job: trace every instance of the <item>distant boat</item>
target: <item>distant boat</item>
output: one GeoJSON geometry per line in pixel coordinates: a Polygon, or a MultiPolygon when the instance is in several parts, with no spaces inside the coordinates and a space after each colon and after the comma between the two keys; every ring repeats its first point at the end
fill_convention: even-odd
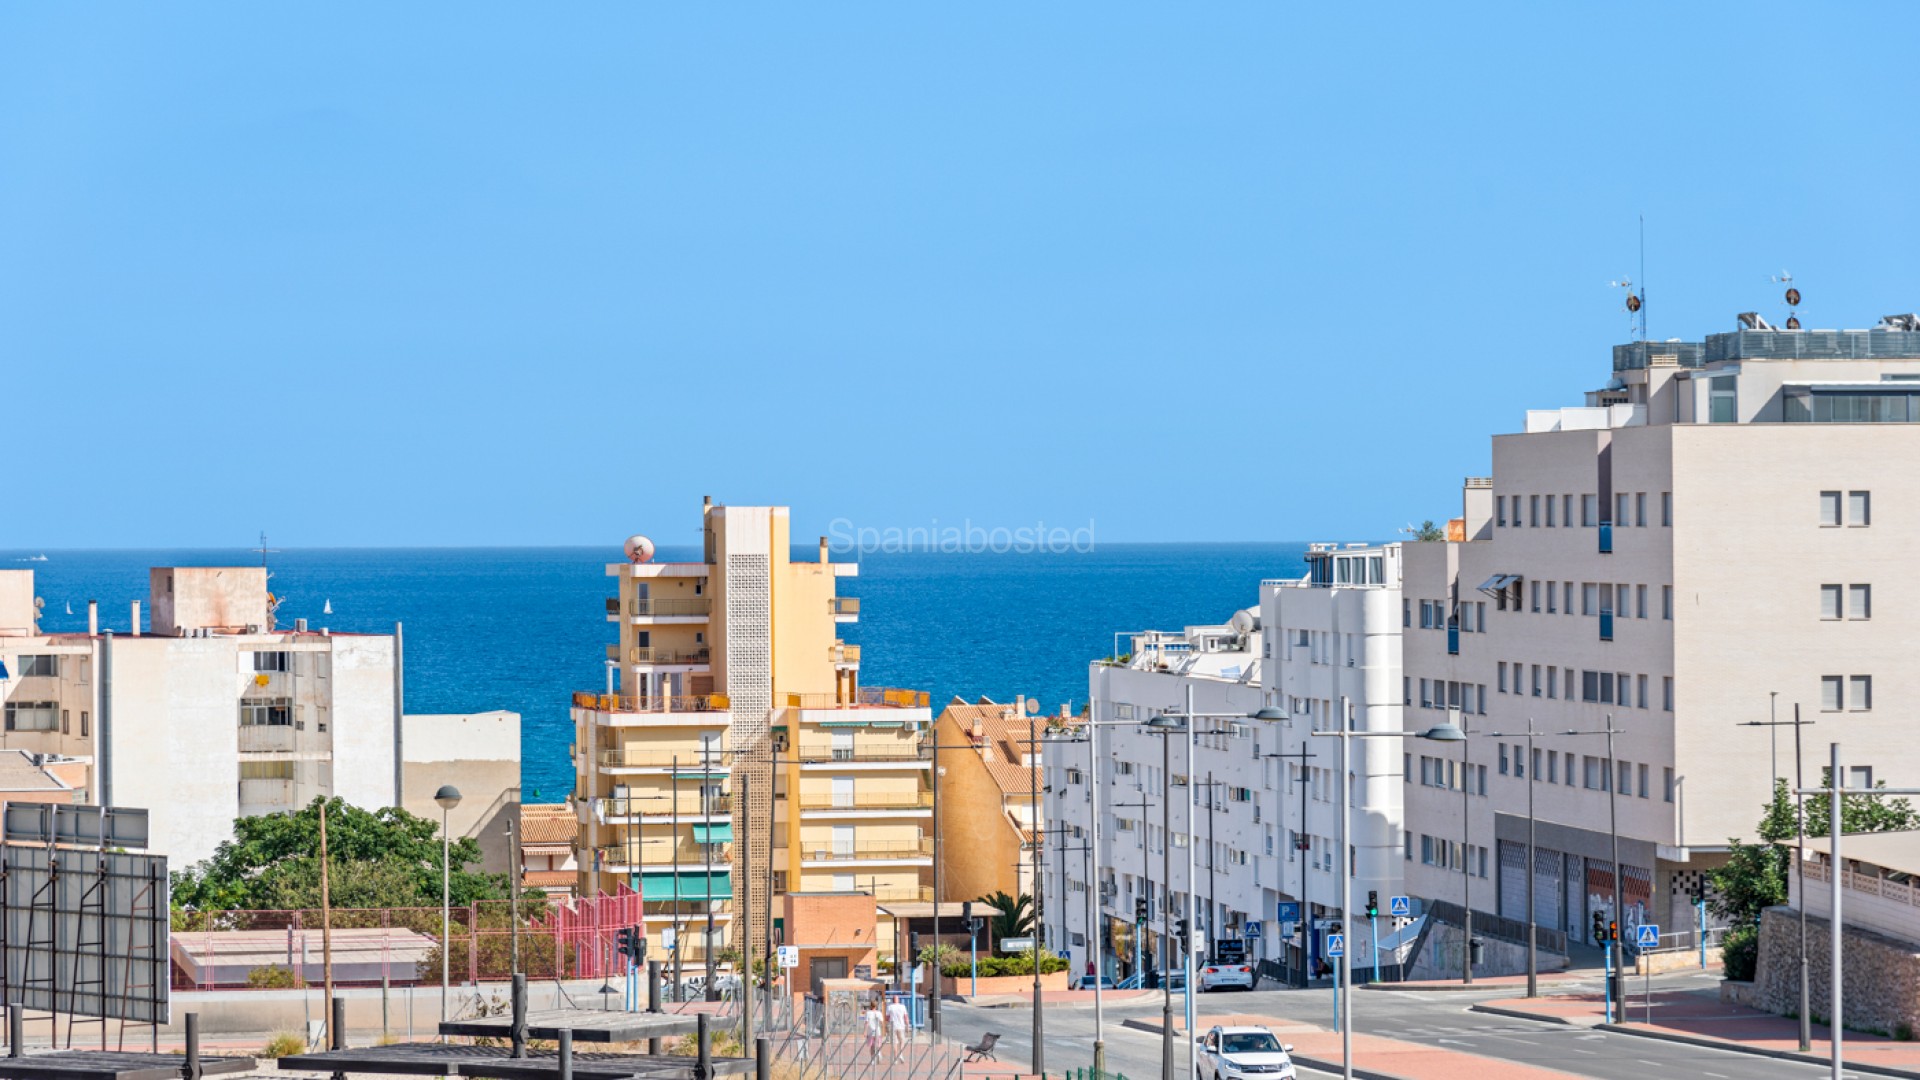
{"type": "Polygon", "coordinates": [[[68,615],[73,615],[74,613],[70,602],[66,602],[66,609],[65,613],[68,615]]]}
{"type": "Polygon", "coordinates": [[[323,605],[323,614],[332,614],[333,610],[331,607],[330,598],[325,601],[323,605]]]}
{"type": "Polygon", "coordinates": [[[20,558],[16,561],[31,562],[45,562],[49,561],[48,557],[42,553],[38,555],[20,558]]]}

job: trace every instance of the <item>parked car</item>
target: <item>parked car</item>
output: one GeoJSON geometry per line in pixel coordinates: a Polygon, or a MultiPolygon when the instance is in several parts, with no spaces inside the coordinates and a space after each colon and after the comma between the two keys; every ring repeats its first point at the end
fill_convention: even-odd
{"type": "Polygon", "coordinates": [[[1255,978],[1252,967],[1244,963],[1209,962],[1199,969],[1196,979],[1198,990],[1203,993],[1225,988],[1236,988],[1249,991],[1254,988],[1255,978]]]}
{"type": "Polygon", "coordinates": [[[1076,990],[1092,990],[1097,986],[1104,990],[1113,990],[1118,988],[1118,984],[1111,976],[1083,974],[1071,983],[1069,988],[1076,990]]]}
{"type": "Polygon", "coordinates": [[[1216,1026],[1196,1040],[1195,1069],[1198,1080],[1296,1080],[1296,1072],[1290,1057],[1291,1045],[1281,1043],[1267,1028],[1255,1026],[1216,1026]]]}

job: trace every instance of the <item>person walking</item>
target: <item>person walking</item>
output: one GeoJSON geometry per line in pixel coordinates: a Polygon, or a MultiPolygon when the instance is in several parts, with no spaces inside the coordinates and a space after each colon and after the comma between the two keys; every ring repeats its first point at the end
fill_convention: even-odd
{"type": "Polygon", "coordinates": [[[909,1038],[909,1013],[901,996],[895,996],[889,1003],[886,1009],[886,1016],[889,1028],[889,1037],[896,1062],[905,1053],[909,1038]]]}
{"type": "Polygon", "coordinates": [[[866,1044],[870,1061],[877,1061],[880,1050],[884,1021],[877,999],[871,999],[868,1008],[862,1016],[865,1024],[866,1044]]]}

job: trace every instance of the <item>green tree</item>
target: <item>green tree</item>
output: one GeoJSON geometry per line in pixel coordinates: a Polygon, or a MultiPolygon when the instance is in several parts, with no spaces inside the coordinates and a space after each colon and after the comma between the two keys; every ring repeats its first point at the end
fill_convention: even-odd
{"type": "MultiPolygon", "coordinates": [[[[1920,813],[1916,813],[1907,799],[1881,796],[1843,796],[1841,811],[1843,834],[1920,829],[1920,813]]],[[[1830,835],[1830,797],[1825,795],[1808,796],[1805,803],[1807,832],[1811,835],[1830,835]]],[[[1830,785],[1831,767],[1821,767],[1819,786],[1830,785]]],[[[1885,788],[1885,781],[1880,781],[1874,787],[1885,788]]],[[[1793,834],[1789,825],[1788,838],[1793,834]]]]}
{"type": "Polygon", "coordinates": [[[1421,542],[1443,541],[1446,537],[1444,529],[1436,524],[1433,520],[1427,519],[1417,526],[1407,525],[1401,531],[1416,541],[1421,542]]]}
{"type": "MultiPolygon", "coordinates": [[[[211,858],[173,874],[172,905],[204,911],[319,908],[319,814],[322,800],[318,798],[300,811],[235,819],[233,839],[223,842],[211,858]]],[[[441,902],[442,847],[438,823],[394,807],[368,811],[335,798],[327,801],[329,889],[334,908],[438,907],[441,902]]],[[[507,877],[469,869],[481,859],[477,842],[461,837],[450,846],[450,895],[454,905],[507,898],[507,877]]]]}
{"type": "Polygon", "coordinates": [[[985,904],[1001,912],[991,920],[993,940],[1009,937],[1020,937],[1030,935],[1033,929],[1032,898],[1027,893],[1014,898],[1002,890],[976,898],[975,902],[985,904]]]}

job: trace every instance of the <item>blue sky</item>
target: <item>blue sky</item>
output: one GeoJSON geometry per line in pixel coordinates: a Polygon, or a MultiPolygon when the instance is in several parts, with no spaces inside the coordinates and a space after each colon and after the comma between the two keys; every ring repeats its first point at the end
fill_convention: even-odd
{"type": "Polygon", "coordinates": [[[1652,334],[1695,338],[1781,306],[1767,275],[1792,269],[1809,327],[1858,326],[1920,306],[1912,116],[1920,75],[1900,54],[1903,8],[1792,6],[1131,5],[1095,4],[516,5],[8,5],[0,9],[0,378],[16,467],[0,519],[0,547],[233,545],[266,528],[279,544],[609,543],[638,529],[667,544],[692,540],[699,497],[793,505],[796,536],[857,526],[1088,524],[1103,541],[1370,538],[1457,509],[1459,478],[1486,469],[1489,435],[1600,383],[1627,325],[1608,279],[1636,272],[1636,216],[1645,214],[1652,334]]]}

